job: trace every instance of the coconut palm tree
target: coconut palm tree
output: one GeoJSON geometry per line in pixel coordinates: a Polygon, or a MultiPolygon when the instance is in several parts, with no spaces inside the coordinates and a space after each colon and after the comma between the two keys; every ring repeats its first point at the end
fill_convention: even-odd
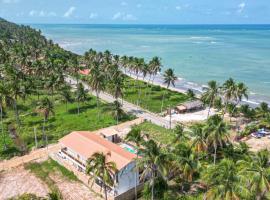
{"type": "MultiPolygon", "coordinates": [[[[173,158],[171,166],[172,166],[172,174],[177,177],[175,178],[180,178],[181,183],[191,183],[193,182],[195,173],[199,170],[199,164],[200,166],[198,159],[197,160],[194,154],[193,154],[191,146],[190,146],[186,143],[178,143],[175,147],[172,152],[173,154],[173,158]]],[[[181,184],[181,190],[183,190],[183,184],[181,184]]]]}
{"type": "Polygon", "coordinates": [[[136,154],[137,158],[135,161],[135,171],[136,169],[135,176],[135,200],[137,200],[137,181],[138,177],[137,176],[138,169],[137,168],[137,164],[139,149],[141,145],[144,141],[143,134],[142,136],[141,128],[137,126],[133,126],[127,135],[126,135],[125,139],[126,141],[135,143],[137,148],[136,154]]]}
{"type": "Polygon", "coordinates": [[[162,64],[161,63],[161,59],[158,57],[153,57],[151,61],[150,59],[148,66],[149,65],[150,77],[150,79],[152,75],[153,76],[152,83],[153,85],[154,81],[155,77],[156,77],[157,73],[161,71],[162,64]]]}
{"type": "Polygon", "coordinates": [[[189,89],[188,89],[186,93],[186,94],[190,99],[194,99],[196,96],[193,90],[189,89]]]}
{"type": "Polygon", "coordinates": [[[207,139],[206,139],[208,147],[213,147],[214,149],[214,164],[216,163],[217,151],[218,148],[223,146],[225,143],[229,141],[228,136],[228,129],[226,124],[223,120],[219,115],[212,115],[207,121],[205,129],[207,135],[207,139]]]}
{"type": "Polygon", "coordinates": [[[111,91],[115,99],[118,100],[118,98],[123,98],[123,94],[122,89],[124,86],[124,74],[118,69],[116,69],[112,75],[111,79],[109,83],[109,88],[111,91]]]}
{"type": "Polygon", "coordinates": [[[60,92],[61,98],[62,96],[62,101],[65,102],[66,106],[66,112],[67,110],[67,106],[69,102],[72,102],[72,100],[71,87],[69,85],[65,85],[65,86],[61,88],[60,92]]]}
{"type": "Polygon", "coordinates": [[[264,118],[266,118],[269,114],[270,110],[268,104],[264,102],[262,102],[259,107],[256,108],[256,116],[261,119],[264,118]]]}
{"type": "Polygon", "coordinates": [[[222,87],[222,91],[225,103],[225,105],[223,115],[225,115],[227,111],[227,108],[228,104],[230,101],[235,99],[236,97],[236,85],[235,81],[231,78],[227,79],[229,80],[226,80],[222,87]]]}
{"type": "Polygon", "coordinates": [[[214,106],[214,102],[217,97],[218,97],[220,92],[220,88],[217,82],[212,80],[213,81],[209,81],[207,86],[208,87],[204,88],[204,91],[201,97],[201,99],[204,103],[204,104],[209,106],[208,113],[208,118],[210,114],[210,109],[214,106]]]}
{"type": "Polygon", "coordinates": [[[45,132],[45,130],[46,122],[47,122],[50,115],[51,114],[55,115],[54,114],[54,107],[52,102],[46,97],[39,102],[38,103],[37,111],[43,114],[43,126],[42,130],[44,143],[46,140],[46,145],[48,144],[47,140],[47,136],[45,132]]]}
{"type": "MultiPolygon", "coordinates": [[[[175,86],[175,82],[177,79],[177,78],[174,73],[174,70],[170,68],[165,71],[163,76],[164,80],[164,84],[166,84],[166,88],[168,89],[171,85],[175,86]]],[[[164,90],[163,97],[162,96],[161,112],[163,111],[164,99],[166,90],[164,90]]]]}
{"type": "MultiPolygon", "coordinates": [[[[86,173],[91,176],[89,180],[89,181],[93,179],[98,179],[102,181],[102,185],[103,187],[105,200],[109,199],[108,198],[107,195],[107,190],[108,186],[113,186],[114,184],[115,176],[117,176],[117,173],[118,171],[115,163],[107,160],[107,155],[106,155],[103,153],[97,152],[93,154],[87,161],[86,173]]],[[[93,183],[94,185],[94,180],[93,183]]]]}
{"type": "Polygon", "coordinates": [[[269,158],[270,155],[268,150],[260,150],[251,160],[243,161],[242,162],[243,168],[244,170],[243,175],[245,175],[249,177],[250,187],[252,194],[254,194],[254,199],[262,200],[263,199],[267,199],[266,195],[270,190],[270,177],[269,158]]]}
{"type": "MultiPolygon", "coordinates": [[[[90,71],[91,69],[91,72],[88,77],[89,84],[92,89],[96,92],[97,100],[97,106],[99,110],[99,96],[100,92],[105,90],[105,74],[103,70],[101,68],[99,64],[100,63],[94,62],[91,66],[90,71]]],[[[99,118],[99,113],[98,116],[99,118]]]]}
{"type": "Polygon", "coordinates": [[[121,103],[118,102],[120,101],[115,100],[113,103],[113,114],[116,119],[118,125],[119,122],[125,114],[125,113],[122,108],[121,103]]]}
{"type": "Polygon", "coordinates": [[[77,106],[77,110],[79,115],[80,113],[80,102],[85,102],[87,99],[87,92],[84,88],[83,84],[82,83],[78,83],[77,88],[76,94],[77,106]]]}
{"type": "Polygon", "coordinates": [[[195,124],[190,128],[191,132],[192,140],[192,146],[194,150],[195,153],[202,153],[207,151],[207,136],[204,130],[204,128],[202,124],[195,124]]]}
{"type": "Polygon", "coordinates": [[[231,160],[227,159],[223,159],[218,165],[210,165],[204,172],[202,177],[202,181],[206,183],[207,187],[207,191],[204,196],[204,199],[209,200],[232,200],[245,199],[250,196],[250,192],[247,188],[245,182],[245,177],[240,174],[238,170],[238,164],[231,160]]]}
{"type": "Polygon", "coordinates": [[[181,124],[177,124],[174,129],[173,131],[174,135],[174,137],[173,144],[177,144],[189,138],[186,136],[184,128],[186,128],[181,124]]]}
{"type": "Polygon", "coordinates": [[[161,147],[153,140],[151,139],[143,143],[143,148],[140,149],[140,152],[143,156],[137,160],[137,168],[139,169],[143,169],[143,171],[141,175],[141,179],[144,179],[149,178],[149,184],[151,188],[151,199],[154,200],[155,198],[155,193],[154,189],[155,185],[155,181],[158,177],[162,177],[163,179],[167,179],[168,169],[168,157],[165,153],[161,151],[161,147]]]}
{"type": "Polygon", "coordinates": [[[5,134],[4,132],[3,115],[4,110],[4,106],[7,106],[9,102],[9,96],[7,88],[5,84],[1,80],[0,87],[0,118],[1,130],[1,134],[3,138],[3,142],[4,146],[3,147],[5,151],[7,147],[5,134]]]}

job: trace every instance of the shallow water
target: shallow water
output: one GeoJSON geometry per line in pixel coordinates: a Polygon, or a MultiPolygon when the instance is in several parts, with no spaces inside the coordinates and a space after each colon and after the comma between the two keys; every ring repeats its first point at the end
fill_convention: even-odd
{"type": "Polygon", "coordinates": [[[73,51],[80,54],[91,48],[101,51],[108,49],[113,53],[123,55],[141,56],[148,59],[154,56],[160,56],[164,65],[163,70],[170,67],[174,69],[176,73],[182,79],[176,83],[179,88],[192,88],[197,90],[201,90],[201,86],[213,79],[221,82],[231,77],[238,81],[242,81],[246,83],[250,89],[250,96],[249,100],[254,103],[264,101],[270,101],[270,25],[31,25],[32,27],[40,29],[47,37],[52,39],[66,49],[73,51]]]}

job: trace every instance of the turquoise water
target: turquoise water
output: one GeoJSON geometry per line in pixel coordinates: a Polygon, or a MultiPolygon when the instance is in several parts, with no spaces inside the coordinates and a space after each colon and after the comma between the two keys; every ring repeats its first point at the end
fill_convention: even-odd
{"type": "Polygon", "coordinates": [[[154,56],[160,56],[164,65],[163,70],[169,67],[174,68],[177,75],[182,78],[176,85],[180,88],[191,88],[201,90],[201,86],[213,79],[221,82],[230,77],[246,83],[250,89],[250,101],[255,102],[270,101],[270,25],[31,25],[35,28],[41,29],[45,36],[52,39],[66,49],[73,51],[80,54],[91,48],[101,51],[108,49],[113,53],[123,55],[141,56],[147,59],[154,56]]]}

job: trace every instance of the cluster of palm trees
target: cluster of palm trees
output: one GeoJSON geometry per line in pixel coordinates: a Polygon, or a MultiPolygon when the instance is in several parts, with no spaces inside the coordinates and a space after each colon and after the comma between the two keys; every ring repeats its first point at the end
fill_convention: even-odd
{"type": "Polygon", "coordinates": [[[214,107],[224,110],[223,111],[223,115],[229,111],[231,111],[228,113],[232,114],[236,109],[239,104],[243,99],[244,98],[248,99],[248,89],[247,87],[243,82],[237,83],[231,78],[230,78],[224,82],[223,85],[219,85],[216,81],[209,81],[207,87],[203,89],[205,90],[201,97],[202,101],[207,105],[209,106],[209,110],[208,115],[209,117],[210,109],[214,107]]]}
{"type": "MultiPolygon", "coordinates": [[[[54,107],[55,95],[61,96],[61,98],[66,105],[72,101],[72,96],[71,87],[66,84],[65,79],[65,74],[74,72],[74,63],[78,63],[78,56],[70,52],[64,50],[41,35],[41,32],[33,29],[27,26],[20,26],[13,24],[1,19],[0,22],[1,29],[0,38],[0,121],[1,137],[4,141],[4,149],[7,148],[6,142],[7,123],[2,122],[7,118],[13,116],[7,111],[12,110],[14,111],[14,119],[9,120],[8,123],[13,125],[11,127],[16,127],[18,134],[22,125],[20,118],[20,108],[17,103],[28,101],[30,96],[37,96],[35,112],[36,111],[44,116],[42,131],[44,143],[47,137],[45,131],[46,123],[50,115],[54,113],[54,107]]],[[[80,102],[85,100],[86,92],[77,91],[76,101],[80,102]]]]}
{"type": "MultiPolygon", "coordinates": [[[[82,61],[86,68],[90,70],[88,81],[90,85],[96,92],[98,96],[101,91],[107,91],[111,93],[118,101],[118,98],[123,98],[124,78],[125,78],[124,74],[130,74],[130,76],[134,75],[136,77],[136,81],[133,87],[138,89],[138,93],[137,104],[140,104],[141,98],[141,86],[138,81],[140,74],[143,78],[144,81],[148,75],[147,86],[148,87],[150,82],[153,82],[156,76],[161,70],[162,65],[161,63],[161,59],[157,57],[153,57],[147,64],[143,58],[133,57],[112,55],[110,51],[106,50],[105,52],[98,52],[92,49],[91,49],[85,53],[83,61],[82,61]]],[[[152,87],[152,83],[150,86],[152,87]]]]}
{"type": "MultiPolygon", "coordinates": [[[[270,174],[269,153],[266,149],[256,153],[250,152],[246,144],[242,143],[236,144],[230,142],[229,135],[229,127],[224,121],[222,116],[216,115],[210,117],[205,123],[199,124],[195,124],[186,129],[181,125],[176,126],[175,130],[172,132],[173,138],[169,144],[161,144],[157,138],[152,138],[150,134],[142,130],[140,126],[133,127],[126,137],[126,141],[135,145],[138,149],[136,163],[134,170],[141,172],[140,177],[146,181],[145,187],[143,193],[145,199],[181,199],[184,197],[189,197],[189,199],[227,199],[229,200],[242,199],[250,200],[255,199],[268,199],[270,194],[270,174]]],[[[106,186],[113,186],[114,182],[114,176],[117,172],[114,163],[106,162],[106,155],[101,153],[97,153],[90,157],[88,171],[91,177],[100,178],[104,184],[104,190],[106,194],[106,186]]],[[[137,200],[137,191],[135,185],[135,196],[137,200]]]]}

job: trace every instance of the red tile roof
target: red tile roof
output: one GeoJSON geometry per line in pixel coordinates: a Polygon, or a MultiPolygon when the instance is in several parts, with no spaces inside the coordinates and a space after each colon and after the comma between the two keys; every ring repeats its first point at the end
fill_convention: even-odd
{"type": "Polygon", "coordinates": [[[75,131],[66,136],[61,139],[60,138],[60,143],[64,146],[69,148],[85,158],[86,159],[90,158],[94,153],[98,152],[102,152],[107,155],[108,162],[109,161],[115,162],[118,170],[120,170],[136,158],[136,155],[129,152],[123,149],[119,146],[95,134],[91,132],[85,131],[75,131]]]}
{"type": "Polygon", "coordinates": [[[83,75],[89,75],[90,71],[89,69],[83,69],[85,70],[80,70],[79,73],[83,75]]]}

